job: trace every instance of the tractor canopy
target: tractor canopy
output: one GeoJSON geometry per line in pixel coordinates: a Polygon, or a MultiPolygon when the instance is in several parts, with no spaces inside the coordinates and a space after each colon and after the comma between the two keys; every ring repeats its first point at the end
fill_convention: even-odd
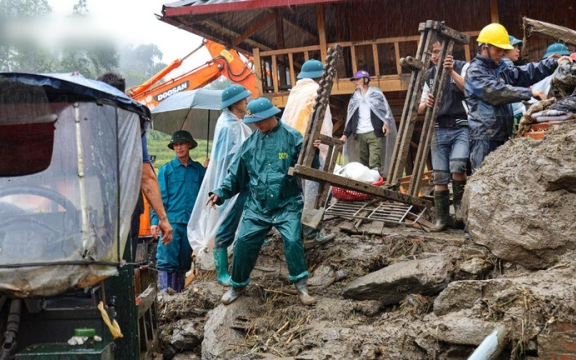
{"type": "Polygon", "coordinates": [[[131,216],[135,208],[141,184],[142,154],[141,138],[150,118],[148,109],[109,85],[74,74],[50,74],[0,73],[0,294],[25,298],[57,295],[72,289],[87,288],[116,273],[129,237],[131,216]]]}

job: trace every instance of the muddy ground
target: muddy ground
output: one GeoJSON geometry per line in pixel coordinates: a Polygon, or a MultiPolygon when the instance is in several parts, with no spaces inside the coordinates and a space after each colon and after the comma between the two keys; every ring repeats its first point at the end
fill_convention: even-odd
{"type": "MultiPolygon", "coordinates": [[[[507,330],[500,359],[550,358],[546,343],[557,323],[573,323],[576,305],[573,252],[574,225],[556,218],[571,219],[574,213],[576,161],[566,159],[566,154],[575,154],[576,132],[571,124],[547,133],[547,142],[536,143],[529,138],[507,143],[488,158],[483,167],[485,174],[470,179],[465,199],[476,202],[467,209],[474,230],[469,233],[454,229],[436,235],[410,226],[385,226],[380,233],[343,230],[350,228],[351,220],[334,217],[325,222],[325,232],[337,234],[335,240],[307,249],[306,256],[310,273],[309,292],[320,300],[315,306],[307,307],[301,305],[287,279],[287,271],[281,239],[277,233],[269,233],[269,241],[262,250],[246,294],[229,306],[219,305],[219,298],[228,289],[216,283],[213,271],[201,272],[182,294],[160,296],[159,308],[164,359],[466,359],[486,336],[499,326],[507,330]],[[546,215],[551,207],[555,216],[549,237],[562,236],[564,247],[560,254],[556,243],[551,249],[526,243],[500,248],[493,243],[508,243],[529,235],[534,227],[539,235],[547,233],[546,215]],[[401,276],[426,263],[443,263],[444,275],[421,273],[401,276]],[[369,273],[370,278],[361,297],[350,289],[369,273]],[[558,176],[548,181],[555,186],[548,186],[545,178],[552,165],[562,168],[558,176]],[[524,252],[536,259],[544,259],[535,266],[524,256],[509,256],[510,252],[524,252]],[[494,217],[503,219],[509,225],[502,230],[494,217]],[[525,215],[518,222],[502,214],[525,215]],[[494,201],[504,189],[507,201],[494,201]],[[393,282],[386,269],[398,269],[393,282]],[[479,202],[490,208],[478,215],[479,202]],[[523,194],[521,203],[514,200],[515,191],[523,194]],[[490,237],[501,236],[502,232],[514,235],[511,239],[490,237]],[[497,176],[500,181],[482,181],[497,176]],[[528,171],[532,180],[522,177],[528,171]]],[[[535,242],[547,242],[538,237],[535,242]]]]}

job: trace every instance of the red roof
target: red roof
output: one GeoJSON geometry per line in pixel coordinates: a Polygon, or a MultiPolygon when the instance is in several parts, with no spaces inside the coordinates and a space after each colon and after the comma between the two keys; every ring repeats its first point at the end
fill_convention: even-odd
{"type": "Polygon", "coordinates": [[[345,0],[248,0],[230,1],[198,0],[196,1],[183,1],[164,5],[164,16],[195,15],[213,13],[228,12],[266,8],[281,7],[301,5],[308,5],[326,3],[345,2],[345,0]]]}

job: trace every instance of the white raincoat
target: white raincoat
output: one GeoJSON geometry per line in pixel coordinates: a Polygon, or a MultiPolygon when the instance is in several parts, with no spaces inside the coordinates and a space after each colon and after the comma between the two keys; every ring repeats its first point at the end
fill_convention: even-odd
{"type": "MultiPolygon", "coordinates": [[[[380,172],[385,176],[387,175],[397,136],[397,130],[391,109],[382,91],[377,87],[373,86],[369,86],[366,92],[357,89],[352,96],[349,102],[345,127],[346,127],[352,116],[358,108],[362,101],[367,102],[370,106],[371,110],[379,119],[388,124],[389,128],[389,134],[384,137],[381,156],[382,162],[380,172]]],[[[346,141],[343,148],[343,163],[355,162],[359,162],[359,156],[356,147],[354,136],[350,136],[346,141]]]]}
{"type": "Polygon", "coordinates": [[[224,109],[218,120],[216,125],[210,161],[188,224],[187,233],[188,239],[200,265],[204,269],[209,269],[213,267],[213,258],[212,249],[218,228],[225,218],[236,200],[237,195],[227,201],[221,206],[215,209],[205,205],[209,191],[219,187],[226,175],[234,157],[247,137],[252,133],[251,129],[227,109],[224,109]]]}

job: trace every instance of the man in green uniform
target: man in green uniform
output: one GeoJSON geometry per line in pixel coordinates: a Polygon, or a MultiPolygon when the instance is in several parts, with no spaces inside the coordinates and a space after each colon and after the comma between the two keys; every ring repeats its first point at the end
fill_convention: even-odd
{"type": "Polygon", "coordinates": [[[221,302],[229,305],[242,294],[250,281],[250,275],[255,265],[266,235],[273,226],[282,234],[285,255],[289,270],[289,281],[293,282],[299,294],[299,300],[306,305],[314,304],[317,300],[309,295],[306,286],[308,275],[304,254],[304,249],[301,233],[301,217],[303,209],[303,198],[300,179],[288,174],[288,169],[296,164],[304,138],[298,131],[282,123],[275,116],[281,111],[265,98],[257,98],[248,105],[244,122],[248,124],[253,123],[258,130],[249,136],[243,144],[229,169],[228,175],[219,187],[211,192],[207,205],[219,205],[236,194],[249,185],[250,190],[234,248],[232,272],[230,284],[233,288],[223,295],[221,302]]]}

